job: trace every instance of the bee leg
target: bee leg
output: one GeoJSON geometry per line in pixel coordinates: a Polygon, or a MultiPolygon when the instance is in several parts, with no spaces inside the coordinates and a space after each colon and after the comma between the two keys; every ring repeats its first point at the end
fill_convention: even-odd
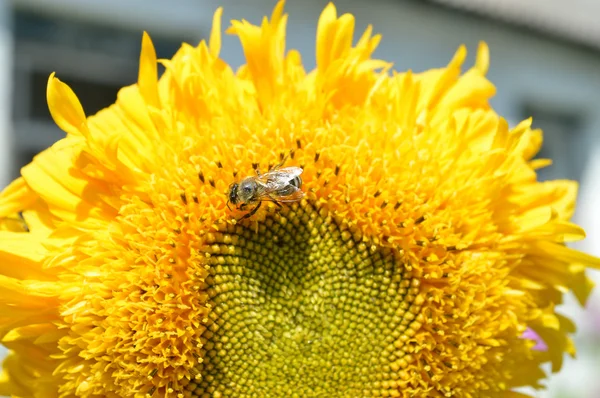
{"type": "Polygon", "coordinates": [[[274,170],[280,168],[287,160],[289,155],[285,155],[281,161],[276,165],[272,168],[269,170],[274,170]]]}
{"type": "Polygon", "coordinates": [[[257,206],[253,208],[250,212],[246,214],[237,221],[240,221],[250,217],[256,213],[260,207],[262,203],[263,202],[258,202],[257,206]]]}
{"type": "Polygon", "coordinates": [[[241,204],[238,208],[240,210],[244,210],[247,205],[247,203],[245,203],[241,204]]]}
{"type": "Polygon", "coordinates": [[[272,197],[270,197],[270,201],[272,202],[280,208],[284,207],[276,200],[272,197]]]}

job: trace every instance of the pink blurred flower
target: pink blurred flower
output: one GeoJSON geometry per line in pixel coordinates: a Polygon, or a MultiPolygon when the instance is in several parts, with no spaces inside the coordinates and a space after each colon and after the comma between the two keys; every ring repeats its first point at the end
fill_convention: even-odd
{"type": "Polygon", "coordinates": [[[533,350],[541,351],[545,351],[549,350],[547,345],[541,337],[532,329],[528,327],[521,337],[525,339],[531,340],[535,340],[536,344],[533,348],[533,350]]]}

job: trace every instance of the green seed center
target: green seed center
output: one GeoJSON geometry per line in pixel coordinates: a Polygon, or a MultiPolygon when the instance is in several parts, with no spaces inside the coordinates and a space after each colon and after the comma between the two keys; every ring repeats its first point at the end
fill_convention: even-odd
{"type": "Polygon", "coordinates": [[[202,378],[189,386],[195,396],[254,397],[360,397],[397,395],[402,369],[406,364],[406,353],[400,348],[406,331],[418,309],[413,302],[419,288],[413,287],[400,257],[391,250],[372,247],[364,243],[361,238],[310,205],[296,205],[274,213],[258,225],[258,232],[253,222],[247,227],[238,225],[215,235],[209,260],[211,275],[207,280],[212,309],[208,329],[203,336],[204,348],[203,363],[197,368],[202,378]]]}

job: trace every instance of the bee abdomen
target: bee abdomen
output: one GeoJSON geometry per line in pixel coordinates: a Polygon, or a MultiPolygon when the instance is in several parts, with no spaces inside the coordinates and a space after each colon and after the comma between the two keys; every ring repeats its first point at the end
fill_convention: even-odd
{"type": "Polygon", "coordinates": [[[293,179],[289,180],[285,186],[277,190],[277,195],[282,196],[288,196],[294,194],[297,190],[301,189],[302,181],[300,177],[294,177],[293,179]]]}
{"type": "Polygon", "coordinates": [[[301,188],[302,184],[302,179],[298,176],[296,177],[290,181],[290,185],[291,185],[299,189],[301,188]]]}

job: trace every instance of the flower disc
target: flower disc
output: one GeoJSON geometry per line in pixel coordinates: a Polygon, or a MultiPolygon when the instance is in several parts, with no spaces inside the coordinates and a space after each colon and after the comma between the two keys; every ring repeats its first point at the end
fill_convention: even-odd
{"type": "Polygon", "coordinates": [[[251,397],[343,397],[398,396],[398,388],[407,383],[401,378],[412,359],[409,353],[414,350],[414,345],[403,343],[421,326],[416,319],[423,298],[418,298],[418,280],[412,279],[400,259],[390,249],[370,247],[346,225],[336,223],[326,210],[313,207],[306,202],[268,217],[258,225],[257,229],[236,225],[211,235],[205,252],[211,272],[206,281],[212,309],[208,328],[203,337],[203,363],[197,368],[202,379],[189,385],[196,396],[251,397]]]}

